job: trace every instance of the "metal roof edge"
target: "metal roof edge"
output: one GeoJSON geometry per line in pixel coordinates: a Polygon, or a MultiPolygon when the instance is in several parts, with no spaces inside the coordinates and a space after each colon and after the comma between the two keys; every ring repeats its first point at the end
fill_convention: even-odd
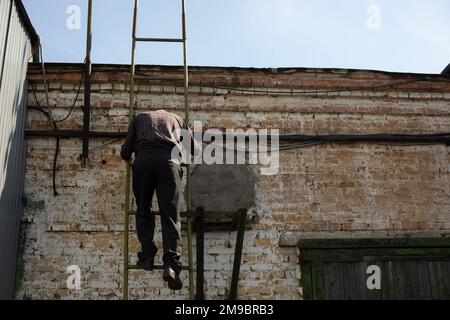
{"type": "Polygon", "coordinates": [[[40,41],[40,38],[33,25],[23,4],[21,0],[14,0],[19,16],[21,20],[24,24],[27,31],[29,35],[30,39],[31,42],[34,47],[39,45],[40,41]]]}

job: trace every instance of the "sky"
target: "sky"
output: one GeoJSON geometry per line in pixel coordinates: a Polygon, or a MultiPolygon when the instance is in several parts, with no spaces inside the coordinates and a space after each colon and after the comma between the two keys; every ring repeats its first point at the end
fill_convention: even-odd
{"type": "MultiPolygon", "coordinates": [[[[440,73],[450,61],[450,0],[187,0],[188,64],[200,66],[273,67],[343,68],[382,70],[399,72],[440,73]]],[[[83,62],[86,48],[87,0],[22,0],[32,21],[41,38],[45,62],[83,62]]],[[[92,61],[98,63],[130,64],[131,56],[131,35],[134,0],[94,0],[92,61]]],[[[139,0],[138,37],[181,37],[181,0],[139,0]]],[[[136,53],[137,64],[182,65],[182,45],[174,43],[138,43],[136,53]]]]}

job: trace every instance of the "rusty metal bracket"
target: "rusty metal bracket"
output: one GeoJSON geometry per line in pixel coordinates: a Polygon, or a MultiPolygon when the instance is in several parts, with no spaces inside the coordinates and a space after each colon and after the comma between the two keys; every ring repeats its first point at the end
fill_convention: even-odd
{"type": "Polygon", "coordinates": [[[204,207],[199,207],[196,211],[195,219],[196,233],[196,293],[195,300],[205,300],[204,293],[204,230],[204,207]]]}
{"type": "Polygon", "coordinates": [[[235,300],[237,297],[238,286],[240,269],[242,256],[244,235],[245,231],[246,217],[247,213],[247,209],[239,209],[238,213],[239,217],[239,221],[237,233],[236,237],[236,241],[234,257],[233,266],[231,285],[229,295],[229,300],[235,300]]]}

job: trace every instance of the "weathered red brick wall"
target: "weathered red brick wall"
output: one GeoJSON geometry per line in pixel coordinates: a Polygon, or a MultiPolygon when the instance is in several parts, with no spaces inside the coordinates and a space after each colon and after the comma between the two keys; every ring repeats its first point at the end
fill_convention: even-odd
{"type": "MultiPolygon", "coordinates": [[[[239,297],[244,299],[261,298],[301,299],[300,272],[294,245],[299,238],[358,238],[365,237],[448,236],[450,231],[450,186],[449,147],[442,144],[416,145],[371,144],[367,143],[345,144],[332,143],[281,152],[279,174],[271,176],[259,176],[256,185],[256,205],[248,210],[254,217],[251,228],[246,234],[240,280],[239,297]]],[[[205,128],[278,128],[282,133],[315,134],[361,134],[392,133],[417,134],[450,132],[450,80],[437,76],[394,74],[364,71],[293,69],[266,70],[225,68],[192,68],[190,74],[191,86],[190,91],[191,119],[203,121],[205,128]],[[231,90],[225,87],[234,87],[242,90],[231,90]]],[[[53,138],[29,138],[28,145],[25,195],[26,205],[23,227],[23,276],[18,294],[18,298],[120,298],[122,282],[122,242],[125,164],[119,158],[120,141],[91,151],[88,168],[82,168],[80,161],[82,139],[62,139],[56,182],[60,196],[54,197],[52,191],[52,164],[55,142],[53,138]],[[66,285],[66,267],[74,264],[80,266],[82,273],[82,290],[67,290],[66,285]]],[[[128,78],[127,68],[119,66],[95,66],[93,76],[91,129],[99,131],[123,131],[127,130],[128,78]]],[[[137,74],[148,76],[137,81],[137,112],[163,108],[183,115],[183,100],[180,68],[140,67],[137,74]],[[176,83],[167,80],[177,78],[176,83]]],[[[207,298],[224,298],[230,285],[235,232],[214,232],[206,234],[205,287],[207,298]]],[[[48,65],[50,107],[56,119],[64,117],[73,103],[80,78],[80,65],[48,65]]],[[[162,281],[160,272],[132,271],[130,277],[130,297],[143,299],[156,298],[188,298],[187,286],[179,293],[172,293],[162,281]]],[[[42,106],[46,105],[39,67],[32,66],[29,72],[30,87],[29,106],[38,106],[31,87],[36,87],[36,96],[42,106]]],[[[72,116],[60,125],[60,129],[82,129],[82,92],[72,116]]],[[[44,116],[31,109],[28,116],[28,129],[51,129],[44,116]]],[[[98,146],[110,139],[91,139],[91,146],[98,146]]],[[[131,253],[138,251],[137,243],[133,236],[131,253]]],[[[187,273],[183,272],[182,277],[187,285],[187,273]]],[[[159,228],[156,233],[161,248],[159,228]]],[[[183,252],[188,253],[184,240],[183,252]]]]}

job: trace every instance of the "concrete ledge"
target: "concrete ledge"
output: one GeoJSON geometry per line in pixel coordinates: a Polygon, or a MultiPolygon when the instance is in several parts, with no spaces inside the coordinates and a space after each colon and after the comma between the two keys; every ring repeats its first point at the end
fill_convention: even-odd
{"type": "Polygon", "coordinates": [[[333,232],[321,231],[315,232],[311,231],[305,232],[299,231],[287,232],[281,233],[279,240],[279,247],[298,247],[299,241],[313,239],[317,240],[344,239],[359,239],[363,238],[368,239],[374,238],[378,239],[389,238],[393,239],[400,238],[417,238],[421,237],[426,238],[439,238],[450,237],[450,231],[421,230],[419,231],[410,231],[406,232],[400,231],[378,231],[374,232],[366,231],[338,232],[333,232]]]}

